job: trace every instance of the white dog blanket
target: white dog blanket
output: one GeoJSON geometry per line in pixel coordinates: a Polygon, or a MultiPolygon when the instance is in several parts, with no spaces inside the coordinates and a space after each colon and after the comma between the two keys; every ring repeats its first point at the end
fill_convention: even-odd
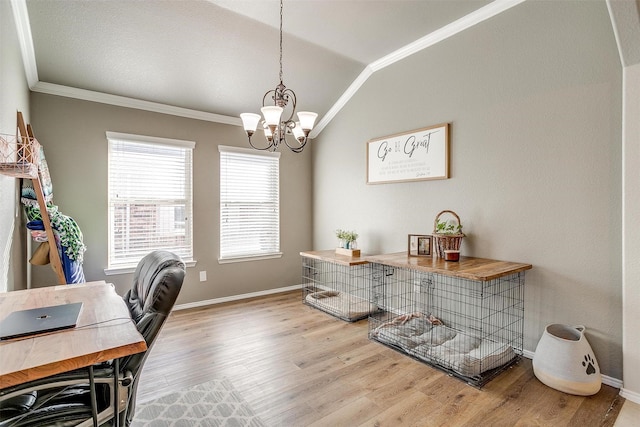
{"type": "Polygon", "coordinates": [[[356,320],[364,318],[377,310],[377,306],[362,298],[341,292],[335,291],[321,291],[308,294],[305,298],[306,303],[341,318],[351,320],[356,320]]]}
{"type": "Polygon", "coordinates": [[[468,377],[474,377],[484,372],[501,366],[512,360],[516,355],[511,346],[504,343],[496,342],[453,329],[444,325],[437,319],[432,316],[413,315],[410,319],[403,322],[397,322],[397,318],[380,326],[374,330],[373,336],[381,342],[401,347],[405,352],[428,362],[436,364],[468,377]]]}

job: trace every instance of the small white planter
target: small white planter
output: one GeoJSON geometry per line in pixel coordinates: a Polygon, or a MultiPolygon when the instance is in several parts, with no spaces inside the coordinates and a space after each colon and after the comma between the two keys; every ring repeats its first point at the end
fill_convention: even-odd
{"type": "Polygon", "coordinates": [[[533,360],[533,368],[535,376],[543,383],[548,386],[566,393],[585,396],[597,393],[601,387],[601,373],[595,356],[584,334],[585,326],[571,326],[559,324],[552,324],[547,326],[537,346],[533,360]]]}

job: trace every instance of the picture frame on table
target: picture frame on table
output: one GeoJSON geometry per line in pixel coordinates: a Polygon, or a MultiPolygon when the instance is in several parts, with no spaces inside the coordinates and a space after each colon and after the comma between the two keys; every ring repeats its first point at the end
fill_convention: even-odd
{"type": "Polygon", "coordinates": [[[426,235],[408,234],[408,256],[431,256],[432,240],[432,235],[426,235]]]}

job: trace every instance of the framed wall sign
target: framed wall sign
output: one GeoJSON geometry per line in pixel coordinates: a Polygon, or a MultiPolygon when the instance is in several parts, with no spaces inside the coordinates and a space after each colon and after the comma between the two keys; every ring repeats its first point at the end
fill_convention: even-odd
{"type": "Polygon", "coordinates": [[[408,256],[431,256],[432,239],[432,235],[420,235],[408,234],[408,256]]]}
{"type": "Polygon", "coordinates": [[[424,180],[445,179],[449,178],[449,124],[446,123],[374,139],[367,142],[367,184],[376,184],[424,180]]]}

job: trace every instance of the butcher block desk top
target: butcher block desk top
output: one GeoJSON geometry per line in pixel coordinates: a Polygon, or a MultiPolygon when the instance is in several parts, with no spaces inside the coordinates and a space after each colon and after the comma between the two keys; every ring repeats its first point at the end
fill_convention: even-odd
{"type": "Polygon", "coordinates": [[[432,273],[456,277],[477,281],[487,281],[531,269],[532,265],[528,264],[471,257],[461,256],[459,261],[455,262],[449,261],[444,261],[441,257],[432,256],[424,257],[408,256],[407,252],[396,253],[370,256],[366,257],[369,262],[374,263],[432,273]]]}
{"type": "Polygon", "coordinates": [[[366,264],[369,262],[365,257],[353,257],[345,255],[338,254],[333,250],[323,250],[319,251],[308,251],[300,252],[300,255],[303,257],[311,258],[329,262],[341,265],[352,266],[366,264]]]}
{"type": "Polygon", "coordinates": [[[5,319],[12,311],[76,302],[84,302],[76,328],[64,330],[32,336],[0,341],[0,389],[56,374],[145,351],[147,347],[145,341],[132,321],[127,307],[124,301],[115,291],[112,285],[102,281],[82,284],[64,285],[0,293],[0,319],[5,319]]]}

